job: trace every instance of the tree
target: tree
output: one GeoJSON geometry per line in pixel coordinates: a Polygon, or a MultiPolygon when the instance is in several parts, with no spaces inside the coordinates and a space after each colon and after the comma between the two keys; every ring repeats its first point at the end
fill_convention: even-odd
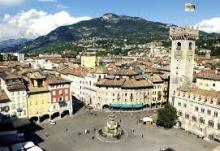
{"type": "Polygon", "coordinates": [[[177,118],[177,113],[176,109],[172,106],[168,104],[164,106],[166,107],[162,109],[159,109],[158,111],[158,115],[156,123],[157,125],[162,126],[166,128],[171,128],[175,125],[177,118]]]}

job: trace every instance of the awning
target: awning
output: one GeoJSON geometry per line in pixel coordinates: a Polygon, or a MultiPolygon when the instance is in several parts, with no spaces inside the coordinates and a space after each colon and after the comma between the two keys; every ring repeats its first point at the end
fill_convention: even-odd
{"type": "Polygon", "coordinates": [[[145,106],[142,104],[110,104],[110,107],[115,108],[129,109],[135,109],[142,108],[145,106]]]}

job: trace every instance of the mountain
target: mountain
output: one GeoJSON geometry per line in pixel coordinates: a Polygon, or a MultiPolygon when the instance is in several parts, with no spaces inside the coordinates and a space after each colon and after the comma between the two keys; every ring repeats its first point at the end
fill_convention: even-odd
{"type": "Polygon", "coordinates": [[[42,36],[34,40],[26,42],[25,45],[16,46],[17,51],[30,52],[34,51],[41,48],[46,48],[51,45],[55,43],[69,43],[76,42],[80,40],[93,37],[104,38],[121,38],[136,39],[136,40],[145,38],[150,39],[168,39],[168,25],[163,23],[148,21],[144,19],[138,17],[120,16],[115,14],[107,13],[100,17],[85,21],[80,22],[72,25],[59,27],[45,36],[42,36]]]}
{"type": "Polygon", "coordinates": [[[22,45],[28,41],[28,40],[24,38],[19,38],[21,39],[11,39],[3,41],[0,41],[0,50],[1,52],[8,51],[16,51],[13,49],[17,46],[18,46],[22,45]]]}
{"type": "MultiPolygon", "coordinates": [[[[59,27],[48,34],[44,36],[38,37],[38,38],[16,46],[12,49],[22,52],[46,52],[50,47],[50,51],[57,51],[62,48],[69,48],[73,49],[71,44],[77,42],[80,40],[84,40],[90,38],[101,38],[116,39],[115,41],[122,39],[126,39],[135,43],[145,42],[149,42],[155,40],[165,40],[169,39],[169,28],[171,25],[163,23],[149,21],[142,18],[136,17],[132,17],[123,15],[119,15],[108,13],[100,17],[85,21],[80,22],[72,25],[59,27]]],[[[218,34],[209,34],[201,32],[202,39],[208,39],[212,38],[215,39],[220,37],[218,34]]]]}

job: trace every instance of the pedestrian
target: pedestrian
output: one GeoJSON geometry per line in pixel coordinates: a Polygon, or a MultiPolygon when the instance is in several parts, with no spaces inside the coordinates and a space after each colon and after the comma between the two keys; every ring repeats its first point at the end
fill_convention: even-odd
{"type": "Polygon", "coordinates": [[[68,130],[68,128],[66,128],[66,133],[68,130]]]}
{"type": "Polygon", "coordinates": [[[143,134],[141,136],[143,139],[143,134]]]}
{"type": "Polygon", "coordinates": [[[132,132],[134,133],[134,128],[132,128],[132,132]]]}
{"type": "Polygon", "coordinates": [[[120,118],[119,122],[120,120],[120,124],[122,120],[120,118]]]}
{"type": "Polygon", "coordinates": [[[50,135],[46,132],[45,131],[45,136],[48,137],[50,135]]]}

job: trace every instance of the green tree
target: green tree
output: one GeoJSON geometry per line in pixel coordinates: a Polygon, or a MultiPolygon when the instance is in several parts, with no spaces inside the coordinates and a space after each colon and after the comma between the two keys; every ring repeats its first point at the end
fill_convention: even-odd
{"type": "Polygon", "coordinates": [[[166,107],[162,109],[159,109],[158,111],[158,115],[156,123],[157,125],[162,126],[166,128],[171,128],[175,125],[177,118],[177,113],[176,109],[172,106],[168,104],[164,106],[166,107]]]}

